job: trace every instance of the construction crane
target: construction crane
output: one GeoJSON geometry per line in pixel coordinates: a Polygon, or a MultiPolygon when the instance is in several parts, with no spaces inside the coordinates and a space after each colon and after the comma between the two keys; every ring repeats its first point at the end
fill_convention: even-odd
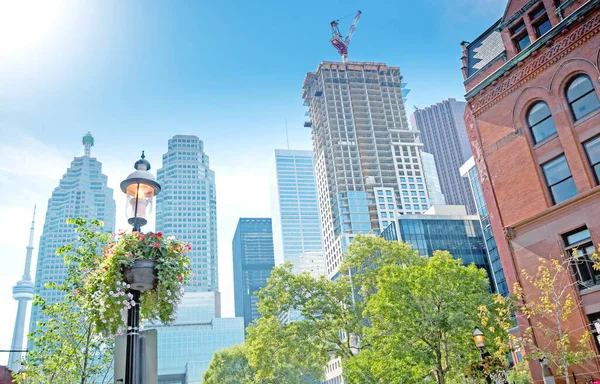
{"type": "Polygon", "coordinates": [[[350,29],[346,38],[343,38],[339,30],[338,24],[339,20],[335,20],[330,23],[332,31],[332,37],[330,41],[335,48],[336,48],[342,59],[342,62],[348,62],[348,48],[362,12],[359,10],[355,17],[350,29]]]}

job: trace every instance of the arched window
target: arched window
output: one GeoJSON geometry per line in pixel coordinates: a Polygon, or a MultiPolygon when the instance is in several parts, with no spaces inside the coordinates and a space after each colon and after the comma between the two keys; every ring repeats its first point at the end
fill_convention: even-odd
{"type": "Polygon", "coordinates": [[[571,80],[566,91],[566,95],[574,120],[578,120],[589,114],[599,108],[600,108],[600,102],[590,79],[588,75],[580,75],[571,80]]]}
{"type": "Polygon", "coordinates": [[[553,135],[556,133],[556,128],[549,108],[546,102],[539,101],[530,108],[527,114],[527,121],[529,128],[531,131],[534,143],[536,144],[553,135]]]}

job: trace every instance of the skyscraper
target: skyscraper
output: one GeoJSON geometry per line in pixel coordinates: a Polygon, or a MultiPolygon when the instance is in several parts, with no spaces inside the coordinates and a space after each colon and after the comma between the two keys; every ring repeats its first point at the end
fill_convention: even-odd
{"type": "Polygon", "coordinates": [[[20,360],[22,356],[22,352],[15,352],[23,349],[24,330],[28,301],[33,300],[34,288],[31,278],[30,269],[33,250],[33,242],[35,222],[35,206],[30,230],[28,246],[27,247],[24,271],[22,278],[13,288],[13,298],[18,301],[18,307],[11,346],[11,351],[9,355],[8,364],[9,368],[14,372],[18,372],[20,368],[20,360]]]}
{"type": "Polygon", "coordinates": [[[275,168],[271,185],[271,203],[275,264],[279,265],[285,261],[292,262],[295,270],[299,271],[300,264],[306,266],[307,258],[300,260],[307,252],[311,254],[311,261],[319,257],[323,258],[317,194],[314,172],[313,155],[312,151],[275,149],[275,168]]]}
{"type": "Polygon", "coordinates": [[[465,205],[470,214],[474,214],[476,210],[470,190],[468,181],[460,176],[459,167],[472,156],[471,150],[463,118],[466,103],[450,98],[434,105],[421,109],[417,109],[411,116],[411,126],[420,132],[420,137],[424,145],[424,151],[433,155],[435,159],[442,192],[447,203],[451,205],[465,205]]]}
{"type": "Polygon", "coordinates": [[[168,141],[168,151],[164,154],[162,167],[157,172],[157,180],[163,189],[156,199],[156,229],[168,235],[173,235],[192,245],[192,251],[188,253],[193,271],[192,281],[185,289],[189,292],[218,292],[218,265],[217,242],[216,205],[215,175],[209,166],[209,158],[204,151],[204,143],[197,136],[187,135],[176,135],[168,141]]]}
{"type": "Polygon", "coordinates": [[[274,255],[273,246],[272,223],[270,218],[240,218],[236,230],[232,243],[234,279],[235,317],[243,316],[245,328],[255,319],[259,317],[257,306],[258,297],[256,292],[264,287],[274,265],[274,255]]]}
{"type": "MultiPolygon", "coordinates": [[[[113,190],[107,186],[107,176],[102,173],[102,164],[95,158],[91,157],[91,149],[94,144],[93,136],[89,132],[83,137],[84,155],[74,159],[52,194],[49,200],[42,234],[40,240],[34,288],[35,294],[39,295],[49,303],[58,302],[63,296],[58,290],[45,288],[45,284],[51,282],[61,282],[66,276],[66,272],[63,259],[56,256],[56,251],[60,246],[74,242],[77,238],[72,226],[66,223],[67,218],[80,217],[88,219],[96,218],[104,222],[104,230],[108,232],[115,232],[115,202],[113,198],[113,190]]],[[[35,330],[37,321],[41,319],[40,309],[34,305],[29,329],[35,330]]]]}
{"type": "Polygon", "coordinates": [[[496,287],[497,292],[505,296],[509,295],[509,290],[504,273],[498,249],[491,225],[490,221],[489,212],[484,198],[478,173],[475,163],[474,158],[470,157],[469,159],[460,169],[461,176],[468,178],[481,224],[492,274],[490,277],[496,287]]]}
{"type": "Polygon", "coordinates": [[[400,214],[421,213],[430,207],[421,157],[422,144],[418,138],[418,131],[409,129],[403,99],[407,93],[399,68],[380,63],[350,62],[322,62],[316,70],[306,75],[303,86],[303,97],[309,109],[310,119],[304,126],[311,127],[320,216],[328,276],[333,277],[337,274],[344,252],[356,234],[372,232],[377,234],[400,214]]]}
{"type": "Polygon", "coordinates": [[[221,318],[220,297],[218,290],[216,204],[215,173],[210,169],[209,158],[204,151],[204,143],[195,135],[177,135],[168,140],[168,151],[163,155],[162,166],[157,172],[157,179],[162,189],[156,200],[156,230],[161,231],[168,236],[173,235],[190,244],[193,249],[186,254],[190,257],[192,272],[192,281],[185,289],[181,305],[178,310],[176,322],[170,326],[154,325],[157,330],[159,383],[179,383],[200,384],[204,373],[216,351],[243,342],[244,336],[243,320],[239,318],[221,318]]]}

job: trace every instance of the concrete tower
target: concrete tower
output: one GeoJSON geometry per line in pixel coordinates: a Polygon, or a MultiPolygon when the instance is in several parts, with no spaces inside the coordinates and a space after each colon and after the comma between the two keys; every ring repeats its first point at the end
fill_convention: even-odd
{"type": "Polygon", "coordinates": [[[430,205],[421,156],[422,144],[419,140],[419,132],[409,128],[403,99],[408,93],[399,68],[380,63],[358,62],[322,62],[316,71],[306,74],[303,86],[303,98],[309,109],[310,120],[304,125],[311,128],[315,165],[316,183],[325,258],[329,277],[335,277],[348,246],[357,233],[371,233],[378,234],[400,215],[426,212],[430,205]]]}
{"type": "MultiPolygon", "coordinates": [[[[13,288],[13,298],[18,301],[18,307],[11,346],[12,351],[23,350],[23,342],[25,326],[25,320],[28,302],[33,299],[34,292],[34,288],[30,272],[31,262],[33,250],[33,243],[35,220],[35,213],[36,209],[34,205],[34,211],[30,231],[28,245],[26,249],[26,261],[22,278],[13,288]]],[[[17,372],[20,368],[20,360],[23,352],[10,352],[9,356],[8,365],[13,372],[17,372]]]]}

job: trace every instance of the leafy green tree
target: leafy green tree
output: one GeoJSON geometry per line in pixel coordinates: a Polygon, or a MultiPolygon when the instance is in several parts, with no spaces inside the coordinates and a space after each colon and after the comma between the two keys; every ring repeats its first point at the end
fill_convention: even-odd
{"type": "Polygon", "coordinates": [[[246,354],[246,349],[244,345],[237,345],[230,348],[223,349],[215,353],[211,362],[207,370],[204,375],[203,384],[235,384],[258,383],[255,379],[256,371],[250,367],[246,354]]]}
{"type": "MultiPolygon", "coordinates": [[[[478,323],[478,306],[490,302],[489,283],[484,270],[478,269],[475,265],[465,266],[445,251],[436,251],[430,259],[423,258],[410,264],[390,264],[383,267],[377,277],[376,291],[368,300],[366,312],[373,325],[366,329],[364,342],[371,345],[371,352],[367,355],[371,372],[379,383],[421,383],[435,380],[439,384],[461,381],[465,362],[477,358],[472,338],[473,329],[478,323]]],[[[351,371],[346,374],[350,382],[360,382],[353,379],[356,375],[351,371]]],[[[355,358],[362,359],[362,353],[355,358]]]]}
{"type": "Polygon", "coordinates": [[[112,341],[95,332],[78,295],[94,260],[102,257],[102,249],[107,243],[109,235],[101,231],[102,222],[93,219],[88,225],[86,219],[69,219],[68,223],[74,225],[78,235],[77,243],[61,247],[57,252],[57,256],[64,258],[67,276],[64,282],[56,282],[46,285],[50,289],[55,289],[62,297],[61,301],[49,303],[37,295],[34,299],[34,305],[39,307],[46,320],[38,323],[36,329],[28,337],[33,347],[22,362],[23,369],[14,375],[18,384],[108,383],[112,381],[112,355],[113,345],[112,341]]]}

